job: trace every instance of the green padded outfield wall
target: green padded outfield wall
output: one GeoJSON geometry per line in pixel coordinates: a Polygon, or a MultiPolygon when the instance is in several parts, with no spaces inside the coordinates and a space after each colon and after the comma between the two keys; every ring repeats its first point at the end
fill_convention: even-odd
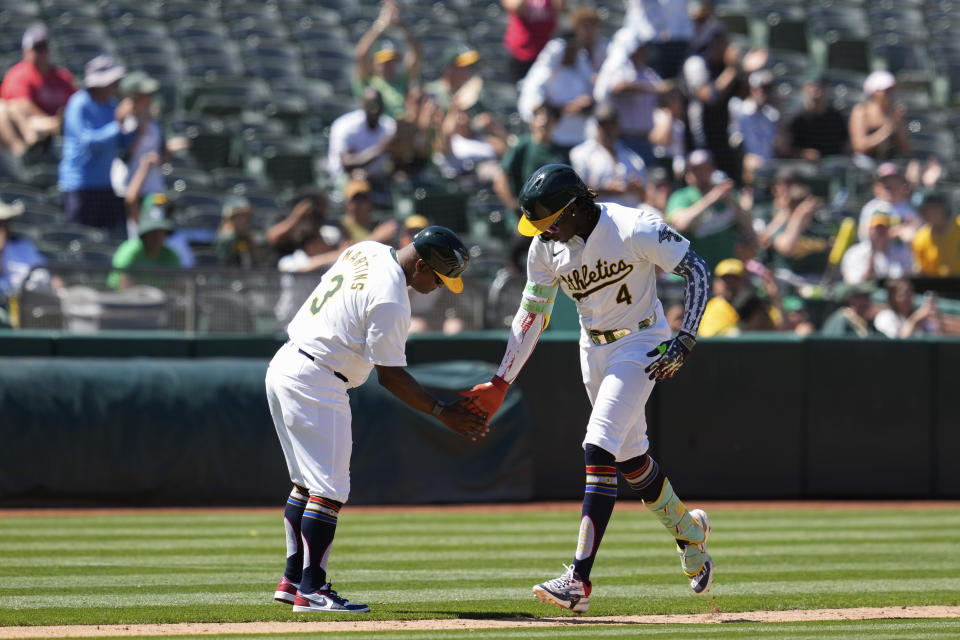
{"type": "MultiPolygon", "coordinates": [[[[960,365],[960,340],[864,341],[759,337],[702,341],[676,379],[657,386],[646,409],[653,452],[684,496],[708,498],[905,497],[960,497],[960,395],[956,390],[960,365]]],[[[273,504],[288,492],[286,472],[264,399],[263,377],[268,359],[283,339],[234,337],[202,338],[152,333],[81,336],[41,332],[0,334],[0,504],[273,504]]],[[[590,408],[580,378],[578,351],[573,335],[557,332],[544,337],[496,417],[491,437],[475,446],[446,431],[432,419],[409,410],[372,380],[351,393],[355,432],[352,503],[446,502],[578,498],[582,493],[582,436],[590,408]]],[[[457,390],[489,377],[504,350],[505,334],[412,337],[407,345],[411,371],[437,394],[453,400],[457,390]]]]}

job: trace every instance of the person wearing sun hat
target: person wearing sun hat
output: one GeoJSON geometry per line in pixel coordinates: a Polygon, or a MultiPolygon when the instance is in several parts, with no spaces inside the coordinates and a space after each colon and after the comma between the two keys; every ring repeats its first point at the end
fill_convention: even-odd
{"type": "Polygon", "coordinates": [[[422,56],[422,49],[416,37],[404,21],[396,0],[388,0],[383,3],[378,18],[361,38],[354,51],[355,67],[353,82],[354,95],[359,97],[365,87],[370,86],[378,90],[383,98],[385,112],[392,117],[397,118],[404,110],[404,98],[409,87],[417,84],[419,80],[419,72],[422,56]],[[392,26],[403,32],[407,47],[407,52],[401,55],[392,41],[382,38],[392,26]],[[397,68],[402,56],[402,70],[397,68]],[[370,55],[379,39],[378,48],[370,55]]]}
{"type": "Polygon", "coordinates": [[[113,161],[135,138],[136,132],[127,122],[134,111],[134,101],[128,97],[118,102],[117,95],[120,82],[126,71],[109,55],[99,55],[85,65],[84,89],[77,92],[68,101],[64,116],[62,157],[59,166],[58,187],[62,193],[67,221],[104,228],[119,233],[126,232],[126,214],[123,200],[116,195],[112,187],[110,174],[113,161]]]}

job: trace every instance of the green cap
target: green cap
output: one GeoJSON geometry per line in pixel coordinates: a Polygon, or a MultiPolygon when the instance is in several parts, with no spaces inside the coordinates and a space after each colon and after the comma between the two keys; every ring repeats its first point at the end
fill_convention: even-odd
{"type": "Polygon", "coordinates": [[[165,195],[161,193],[147,195],[144,199],[142,205],[138,230],[138,234],[142,236],[151,231],[161,229],[170,232],[174,230],[174,223],[166,217],[166,213],[164,207],[167,201],[165,195]]]}
{"type": "Polygon", "coordinates": [[[126,96],[137,94],[152,94],[157,92],[160,87],[160,83],[155,79],[151,77],[143,71],[134,71],[125,75],[120,84],[120,93],[126,96]]]}
{"type": "Polygon", "coordinates": [[[476,63],[480,56],[478,50],[466,45],[459,45],[445,50],[441,59],[441,68],[444,69],[450,66],[466,67],[476,63]]]}
{"type": "Polygon", "coordinates": [[[834,287],[832,297],[834,301],[843,302],[855,295],[871,295],[875,289],[874,283],[868,282],[855,284],[845,283],[839,283],[834,287]]]}

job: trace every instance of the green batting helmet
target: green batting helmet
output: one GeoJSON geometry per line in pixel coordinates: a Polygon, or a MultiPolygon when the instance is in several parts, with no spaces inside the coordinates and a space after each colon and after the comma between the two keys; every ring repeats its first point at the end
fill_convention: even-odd
{"type": "Polygon", "coordinates": [[[537,169],[524,185],[517,199],[522,213],[517,229],[524,236],[536,236],[547,230],[559,217],[567,207],[579,197],[588,197],[593,195],[581,179],[570,166],[563,164],[548,164],[537,169]]]}
{"type": "Polygon", "coordinates": [[[437,275],[452,292],[459,293],[463,290],[462,274],[467,268],[469,264],[469,254],[465,246],[455,234],[448,228],[437,225],[432,225],[425,228],[414,236],[413,244],[419,256],[437,275]]]}

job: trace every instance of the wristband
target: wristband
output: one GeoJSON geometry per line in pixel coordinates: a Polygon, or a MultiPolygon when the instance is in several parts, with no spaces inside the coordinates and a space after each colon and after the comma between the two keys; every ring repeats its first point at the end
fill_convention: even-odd
{"type": "Polygon", "coordinates": [[[679,331],[677,337],[678,342],[685,348],[688,353],[692,350],[696,343],[696,339],[691,335],[683,331],[679,331]]]}
{"type": "Polygon", "coordinates": [[[431,411],[431,416],[438,417],[445,407],[444,403],[438,400],[431,411]]]}

